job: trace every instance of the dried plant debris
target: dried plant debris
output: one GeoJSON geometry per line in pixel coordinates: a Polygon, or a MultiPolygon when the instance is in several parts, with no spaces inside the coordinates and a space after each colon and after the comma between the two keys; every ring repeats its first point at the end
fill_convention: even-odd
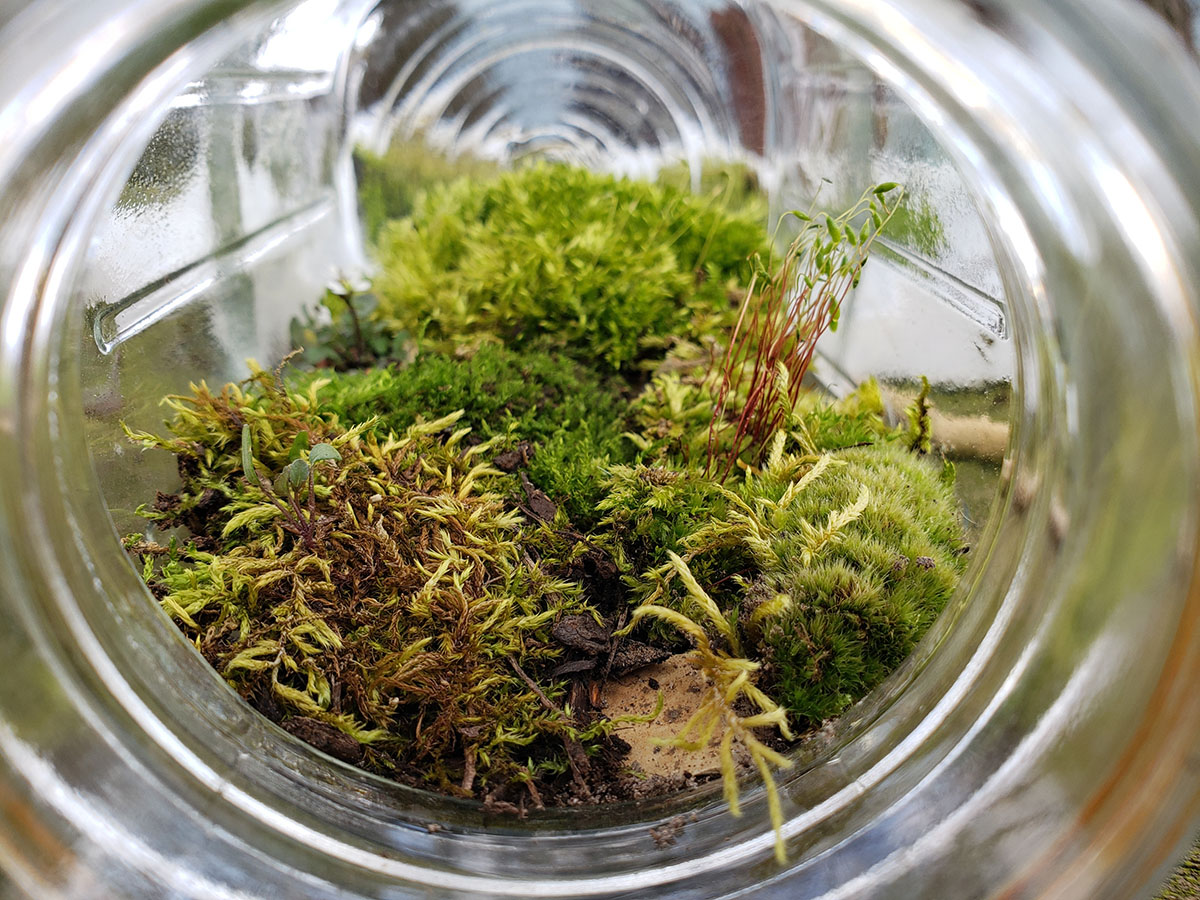
{"type": "Polygon", "coordinates": [[[739,777],[752,772],[766,784],[772,819],[782,821],[774,774],[791,766],[786,748],[870,691],[907,656],[952,595],[965,561],[951,468],[932,460],[927,392],[922,393],[906,427],[887,425],[878,384],[834,403],[801,383],[817,338],[835,324],[874,239],[897,207],[898,188],[881,184],[841,216],[797,212],[802,233],[778,260],[749,200],[730,213],[719,191],[705,195],[540,165],[480,182],[437,187],[416,199],[412,215],[381,228],[380,273],[372,286],[341,282],[325,297],[330,317],[296,324],[294,335],[309,342],[291,366],[215,390],[202,383],[165,401],[171,414],[165,435],[130,430],[131,440],[176,457],[181,485],[141,509],[150,527],[126,542],[154,596],[215,669],[262,714],[330,756],[410,784],[481,801],[486,811],[523,813],[546,805],[636,798],[678,785],[625,742],[657,734],[660,746],[696,759],[686,778],[719,777],[736,813],[739,777]]]}

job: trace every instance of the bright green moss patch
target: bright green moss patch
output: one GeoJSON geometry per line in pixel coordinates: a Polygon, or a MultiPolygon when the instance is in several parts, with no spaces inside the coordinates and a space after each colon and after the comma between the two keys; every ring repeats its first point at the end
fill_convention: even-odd
{"type": "Polygon", "coordinates": [[[462,411],[461,424],[481,437],[510,436],[541,442],[566,431],[591,435],[604,442],[617,440],[627,402],[620,396],[618,384],[601,381],[596,374],[572,360],[543,352],[518,352],[490,343],[467,355],[456,356],[434,351],[423,352],[411,363],[348,373],[328,381],[319,394],[323,413],[337,415],[344,422],[360,422],[377,416],[379,428],[399,431],[415,423],[462,411]]]}
{"type": "Polygon", "coordinates": [[[956,509],[936,467],[894,442],[842,450],[831,454],[831,466],[805,490],[778,520],[771,546],[773,558],[763,573],[768,590],[786,592],[794,599],[789,608],[763,625],[761,644],[769,691],[800,720],[815,723],[833,716],[881,682],[911,651],[953,593],[964,564],[962,539],[956,509]],[[810,539],[803,523],[821,523],[834,511],[851,509],[865,486],[869,499],[858,516],[846,523],[818,554],[809,554],[810,539]]]}
{"type": "Polygon", "coordinates": [[[773,818],[780,820],[773,773],[792,764],[779,748],[862,697],[908,656],[955,589],[965,561],[952,472],[931,457],[926,391],[903,423],[888,422],[874,381],[836,403],[803,382],[816,338],[835,325],[877,234],[894,213],[893,186],[882,185],[838,216],[794,211],[802,233],[783,253],[772,253],[754,195],[742,195],[732,213],[719,190],[703,196],[562,167],[540,166],[482,181],[435,187],[414,201],[412,214],[382,228],[374,285],[339,285],[324,298],[328,317],[298,324],[292,333],[306,344],[292,369],[169,400],[168,436],[132,434],[141,445],[176,455],[182,485],[143,509],[152,529],[128,544],[156,598],[220,674],[263,713],[330,754],[396,778],[508,810],[636,797],[639,776],[622,768],[621,725],[606,716],[601,694],[611,678],[683,653],[707,685],[674,742],[685,749],[719,744],[727,799],[737,810],[738,746],[768,786],[773,818]]]}
{"type": "Polygon", "coordinates": [[[468,177],[479,179],[494,178],[498,172],[496,164],[462,155],[452,160],[431,150],[422,140],[395,142],[382,156],[359,149],[354,154],[355,170],[359,187],[358,194],[361,219],[369,242],[374,243],[383,227],[390,221],[409,216],[421,194],[433,187],[468,177]]]}
{"type": "Polygon", "coordinates": [[[730,290],[748,277],[748,259],[754,252],[770,253],[760,215],[727,213],[718,194],[701,198],[673,188],[613,178],[567,167],[543,165],[504,175],[494,182],[460,182],[430,191],[418,202],[411,218],[390,223],[380,234],[378,249],[382,269],[375,283],[382,316],[397,329],[420,335],[424,345],[451,351],[485,341],[498,341],[515,348],[530,346],[558,349],[609,371],[625,370],[654,353],[663,340],[674,336],[710,333],[731,321],[730,290]]]}

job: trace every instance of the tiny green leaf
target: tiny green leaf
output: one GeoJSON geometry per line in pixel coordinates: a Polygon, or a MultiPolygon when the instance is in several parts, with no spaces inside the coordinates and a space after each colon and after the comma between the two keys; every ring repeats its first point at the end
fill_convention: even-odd
{"type": "Polygon", "coordinates": [[[356,312],[361,316],[368,316],[378,308],[379,304],[378,297],[372,293],[363,293],[355,296],[351,301],[356,312]]]}
{"type": "Polygon", "coordinates": [[[299,431],[294,439],[288,457],[290,462],[302,457],[309,447],[309,440],[307,431],[299,431]]]}
{"type": "Polygon", "coordinates": [[[309,465],[304,459],[297,459],[292,462],[284,469],[289,485],[294,488],[298,488],[306,482],[309,474],[309,465]]]}
{"type": "Polygon", "coordinates": [[[882,195],[890,192],[900,186],[895,182],[884,182],[875,187],[872,192],[876,195],[882,195]]]}
{"type": "Polygon", "coordinates": [[[312,447],[309,453],[308,460],[312,466],[325,461],[340,462],[342,458],[340,452],[329,443],[320,443],[312,447]]]}
{"type": "Polygon", "coordinates": [[[241,456],[244,475],[249,482],[261,486],[261,482],[254,466],[251,429],[249,424],[245,423],[242,427],[241,456]]]}
{"type": "Polygon", "coordinates": [[[842,238],[842,231],[835,221],[826,213],[825,218],[826,227],[831,238],[836,242],[840,242],[842,238]]]}

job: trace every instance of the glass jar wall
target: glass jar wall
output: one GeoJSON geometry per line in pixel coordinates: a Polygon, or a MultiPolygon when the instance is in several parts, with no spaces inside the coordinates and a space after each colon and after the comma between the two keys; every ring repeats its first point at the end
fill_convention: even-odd
{"type": "Polygon", "coordinates": [[[987,896],[1004,894],[1126,897],[1156,880],[1186,840],[1197,809],[1192,751],[1200,726],[1190,690],[1198,671],[1196,353],[1200,84],[1164,28],[1141,9],[1114,2],[1043,6],[920,0],[785,2],[522,2],[90,3],[86,9],[42,0],[0,17],[0,210],[0,564],[9,678],[0,679],[0,846],[13,893],[35,896],[987,896]],[[130,452],[118,426],[154,426],[157,398],[194,380],[241,378],[248,356],[272,363],[287,351],[287,324],[334,275],[370,272],[356,197],[355,147],[379,152],[406,145],[465,166],[468,158],[511,164],[533,155],[641,177],[675,166],[698,188],[710,169],[744,164],[771,196],[772,218],[819,195],[833,206],[880,179],[904,182],[920,215],[879,252],[816,372],[834,394],[876,374],[898,400],[924,374],[945,397],[972,397],[967,433],[946,448],[959,458],[974,559],[956,600],[911,660],[802,755],[783,787],[788,863],[776,865],[764,795],[750,787],[739,819],[707,792],[641,804],[499,822],[470,805],[392,785],[330,760],[264,721],[232,694],[161,614],[119,548],[136,504],[173,478],[170,464],[130,452]],[[647,830],[684,812],[697,815],[671,847],[655,848],[647,830]]]}

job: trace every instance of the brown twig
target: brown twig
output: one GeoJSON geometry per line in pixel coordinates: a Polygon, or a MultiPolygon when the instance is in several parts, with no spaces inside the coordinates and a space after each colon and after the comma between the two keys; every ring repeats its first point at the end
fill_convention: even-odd
{"type": "Polygon", "coordinates": [[[470,747],[464,751],[464,772],[461,784],[462,790],[469,793],[472,791],[474,782],[476,775],[476,748],[470,747]]]}
{"type": "Polygon", "coordinates": [[[522,680],[535,694],[539,700],[546,709],[557,713],[562,714],[562,710],[555,706],[539,687],[528,675],[512,655],[508,655],[507,658],[511,666],[515,672],[522,680]]]}
{"type": "MultiPolygon", "coordinates": [[[[590,764],[581,744],[569,735],[565,733],[562,737],[568,761],[576,787],[585,798],[590,798],[592,793],[584,777],[590,769],[590,764]]],[[[546,709],[563,714],[527,674],[513,656],[509,655],[507,658],[512,668],[521,679],[534,693],[546,709]]]]}

